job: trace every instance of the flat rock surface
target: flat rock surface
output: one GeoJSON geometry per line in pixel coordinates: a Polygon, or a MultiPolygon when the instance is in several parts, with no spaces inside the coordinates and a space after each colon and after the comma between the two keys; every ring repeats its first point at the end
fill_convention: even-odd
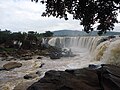
{"type": "Polygon", "coordinates": [[[97,75],[94,71],[91,71],[84,69],[79,73],[79,70],[73,71],[74,72],[70,71],[72,72],[67,71],[63,72],[65,71],[50,71],[46,72],[45,76],[37,82],[35,83],[26,90],[98,90],[100,89],[99,84],[98,78],[97,75]]]}
{"type": "Polygon", "coordinates": [[[3,65],[3,67],[7,70],[8,70],[20,67],[22,66],[22,64],[18,62],[10,62],[3,65]]]}
{"type": "Polygon", "coordinates": [[[69,70],[61,71],[49,70],[51,71],[46,72],[44,77],[37,82],[36,82],[26,89],[29,90],[120,90],[120,77],[119,73],[120,67],[119,67],[112,65],[102,65],[101,68],[95,69],[88,68],[78,69],[69,70]]]}

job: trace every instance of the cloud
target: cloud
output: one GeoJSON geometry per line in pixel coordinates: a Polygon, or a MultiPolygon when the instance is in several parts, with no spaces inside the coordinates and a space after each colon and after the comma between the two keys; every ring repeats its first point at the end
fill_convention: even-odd
{"type": "MultiPolygon", "coordinates": [[[[71,19],[68,21],[63,20],[65,19],[58,19],[51,17],[50,18],[46,17],[41,17],[42,12],[44,12],[45,8],[46,7],[39,3],[36,3],[38,4],[32,2],[29,0],[1,0],[0,3],[0,12],[1,10],[0,18],[1,22],[0,20],[0,28],[5,29],[5,28],[9,29],[13,31],[20,31],[24,32],[25,31],[34,30],[39,32],[43,32],[48,30],[55,31],[53,30],[64,29],[76,29],[80,30],[81,28],[79,24],[79,21],[74,21],[71,19]]],[[[71,16],[68,17],[72,18],[71,16]]]]}
{"type": "Polygon", "coordinates": [[[32,0],[0,0],[0,13],[1,11],[0,18],[0,28],[3,29],[9,29],[14,32],[15,31],[20,31],[25,32],[31,30],[33,30],[39,32],[44,32],[50,30],[52,31],[57,30],[65,29],[78,30],[82,30],[82,26],[79,25],[79,21],[77,20],[73,20],[71,15],[69,15],[69,20],[67,21],[63,20],[65,19],[60,19],[52,17],[41,17],[42,12],[44,12],[45,8],[45,6],[39,3],[34,3],[30,1],[32,0]]]}

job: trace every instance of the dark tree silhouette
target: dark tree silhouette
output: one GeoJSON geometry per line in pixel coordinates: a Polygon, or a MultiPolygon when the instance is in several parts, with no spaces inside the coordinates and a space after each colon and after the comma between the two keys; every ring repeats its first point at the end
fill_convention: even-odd
{"type": "Polygon", "coordinates": [[[11,39],[11,34],[10,36],[11,32],[12,31],[6,30],[4,31],[0,31],[0,44],[2,44],[10,41],[11,39]]]}
{"type": "Polygon", "coordinates": [[[50,31],[45,31],[47,32],[43,33],[43,36],[46,37],[52,37],[53,35],[54,34],[50,31]]]}
{"type": "Polygon", "coordinates": [[[73,19],[81,20],[80,21],[80,25],[83,25],[84,29],[85,32],[89,33],[89,32],[94,30],[93,25],[98,24],[97,27],[98,33],[99,35],[103,33],[106,33],[107,30],[113,30],[114,28],[114,24],[117,23],[118,23],[117,16],[118,16],[118,12],[120,9],[120,0],[30,0],[33,1],[38,2],[40,1],[41,3],[46,5],[46,9],[45,12],[43,12],[42,16],[49,16],[47,17],[52,16],[58,18],[65,18],[63,19],[68,20],[68,16],[67,18],[68,13],[73,15],[73,19]]]}

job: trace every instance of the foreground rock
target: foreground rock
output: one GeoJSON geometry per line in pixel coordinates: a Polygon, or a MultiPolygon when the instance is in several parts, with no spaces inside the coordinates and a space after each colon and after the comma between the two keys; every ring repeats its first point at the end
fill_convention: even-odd
{"type": "Polygon", "coordinates": [[[92,69],[90,68],[77,69],[73,70],[59,71],[55,71],[53,70],[46,72],[44,77],[37,82],[31,85],[27,90],[120,90],[120,67],[115,66],[111,65],[102,65],[100,68],[96,67],[94,69],[92,64],[92,69]]]}
{"type": "Polygon", "coordinates": [[[21,63],[17,62],[10,62],[2,66],[6,69],[7,70],[8,70],[21,67],[23,65],[21,63]]]}
{"type": "Polygon", "coordinates": [[[37,77],[41,76],[41,72],[39,71],[35,72],[37,73],[30,73],[25,75],[24,78],[25,79],[33,79],[37,77]]]}

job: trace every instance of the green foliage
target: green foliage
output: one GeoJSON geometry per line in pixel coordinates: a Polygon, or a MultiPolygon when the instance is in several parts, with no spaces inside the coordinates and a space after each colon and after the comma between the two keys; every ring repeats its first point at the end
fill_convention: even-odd
{"type": "Polygon", "coordinates": [[[0,31],[0,44],[3,43],[7,42],[8,40],[9,42],[10,37],[9,39],[11,32],[8,30],[4,30],[6,31],[0,31]]]}
{"type": "Polygon", "coordinates": [[[0,47],[0,52],[5,52],[3,51],[8,52],[12,52],[16,50],[13,48],[4,48],[0,47]]]}
{"type": "Polygon", "coordinates": [[[40,36],[43,37],[52,37],[53,36],[53,32],[49,31],[44,32],[46,33],[41,33],[40,36]]]}
{"type": "Polygon", "coordinates": [[[11,35],[12,40],[23,41],[24,39],[24,35],[20,32],[13,32],[11,35]]]}
{"type": "Polygon", "coordinates": [[[27,32],[29,33],[23,32],[24,33],[18,32],[13,32],[13,33],[8,30],[2,31],[0,29],[0,47],[4,47],[2,48],[4,49],[0,49],[2,51],[6,51],[4,48],[6,48],[10,49],[8,48],[21,49],[19,48],[24,49],[39,49],[37,48],[42,46],[41,45],[42,38],[46,37],[50,37],[54,34],[53,33],[49,31],[45,31],[47,32],[42,34],[32,31],[27,32]],[[19,47],[20,43],[22,43],[21,46],[20,45],[19,47]]]}
{"type": "Polygon", "coordinates": [[[65,18],[63,19],[68,20],[67,13],[68,15],[68,13],[73,15],[73,19],[81,20],[80,21],[80,25],[83,25],[84,29],[85,32],[90,33],[88,32],[93,31],[94,27],[94,26],[97,22],[99,25],[97,26],[97,30],[99,30],[98,34],[100,35],[107,32],[107,30],[113,30],[114,28],[114,24],[117,23],[118,23],[117,17],[118,15],[118,10],[120,10],[120,0],[32,0],[30,1],[34,1],[36,2],[41,1],[41,3],[46,5],[46,9],[45,12],[43,12],[42,16],[49,16],[47,17],[52,16],[58,18],[65,18]]]}
{"type": "Polygon", "coordinates": [[[16,49],[10,48],[4,48],[4,51],[8,52],[12,52],[16,49]]]}
{"type": "Polygon", "coordinates": [[[53,33],[49,31],[45,31],[47,32],[43,33],[43,36],[46,37],[52,37],[53,35],[53,33]]]}

